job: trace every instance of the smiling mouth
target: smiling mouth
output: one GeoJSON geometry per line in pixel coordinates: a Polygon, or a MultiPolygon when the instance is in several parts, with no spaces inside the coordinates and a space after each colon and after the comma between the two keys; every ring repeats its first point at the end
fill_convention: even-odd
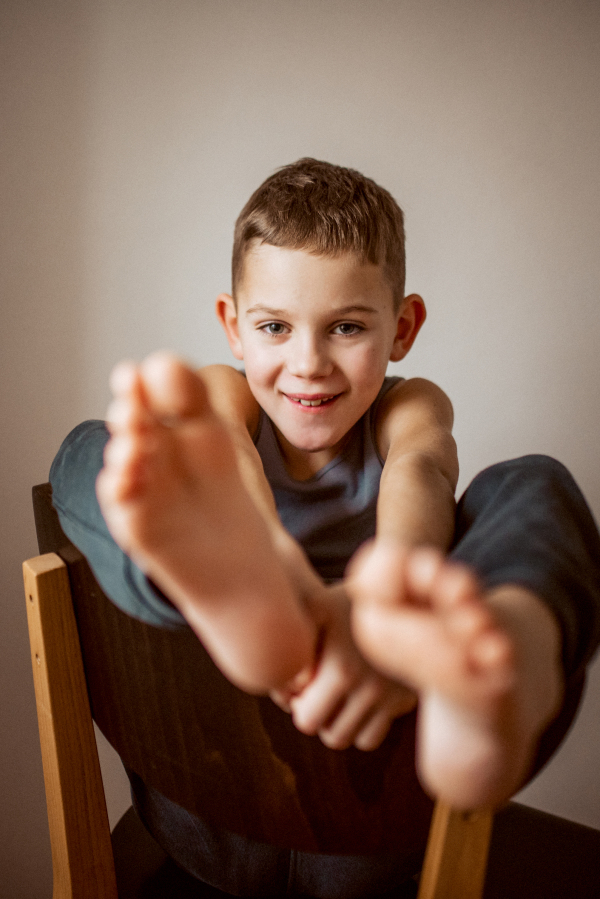
{"type": "Polygon", "coordinates": [[[316,407],[329,404],[339,396],[340,394],[316,398],[298,397],[285,394],[292,402],[305,407],[316,407]]]}

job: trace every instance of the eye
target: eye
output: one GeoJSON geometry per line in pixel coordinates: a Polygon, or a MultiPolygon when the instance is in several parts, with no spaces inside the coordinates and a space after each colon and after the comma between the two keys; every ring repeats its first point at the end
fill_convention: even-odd
{"type": "Polygon", "coordinates": [[[338,333],[342,336],[352,336],[358,333],[363,330],[363,327],[355,323],[349,322],[343,322],[335,326],[334,333],[338,333]]]}
{"type": "Polygon", "coordinates": [[[279,322],[269,322],[265,324],[260,326],[260,330],[267,334],[271,336],[281,336],[286,333],[286,326],[279,322]]]}

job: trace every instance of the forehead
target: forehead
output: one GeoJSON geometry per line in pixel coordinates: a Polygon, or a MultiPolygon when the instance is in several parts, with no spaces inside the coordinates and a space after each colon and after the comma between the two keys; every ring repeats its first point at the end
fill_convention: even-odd
{"type": "Polygon", "coordinates": [[[381,266],[368,262],[364,262],[353,253],[345,252],[332,256],[317,255],[306,250],[277,247],[263,243],[251,247],[244,261],[243,277],[238,289],[238,300],[247,306],[258,300],[276,299],[281,303],[307,302],[313,300],[322,303],[333,303],[366,300],[378,304],[393,303],[393,292],[381,266]]]}

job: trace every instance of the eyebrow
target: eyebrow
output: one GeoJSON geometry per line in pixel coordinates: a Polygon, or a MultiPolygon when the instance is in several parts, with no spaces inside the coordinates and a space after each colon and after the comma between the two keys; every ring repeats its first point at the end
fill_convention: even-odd
{"type": "MultiPolygon", "coordinates": [[[[379,310],[370,306],[358,304],[351,305],[331,310],[333,314],[340,316],[349,315],[356,312],[376,315],[379,314],[379,310]]],[[[266,314],[270,316],[284,316],[287,314],[286,310],[256,304],[245,311],[247,315],[258,313],[266,314]]]]}
{"type": "Polygon", "coordinates": [[[261,313],[266,314],[272,316],[280,316],[284,314],[285,310],[270,307],[258,304],[246,309],[246,315],[257,313],[261,313]]]}

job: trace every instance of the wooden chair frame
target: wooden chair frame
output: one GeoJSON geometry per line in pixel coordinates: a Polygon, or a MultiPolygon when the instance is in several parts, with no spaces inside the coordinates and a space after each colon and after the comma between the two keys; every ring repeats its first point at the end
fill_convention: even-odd
{"type": "MultiPolygon", "coordinates": [[[[108,818],[75,616],[66,564],[56,553],[49,553],[26,561],[23,567],[31,652],[51,843],[53,871],[53,899],[119,899],[108,818]]],[[[473,813],[456,812],[439,802],[435,806],[417,899],[480,899],[483,891],[493,815],[488,811],[473,813]]]]}

